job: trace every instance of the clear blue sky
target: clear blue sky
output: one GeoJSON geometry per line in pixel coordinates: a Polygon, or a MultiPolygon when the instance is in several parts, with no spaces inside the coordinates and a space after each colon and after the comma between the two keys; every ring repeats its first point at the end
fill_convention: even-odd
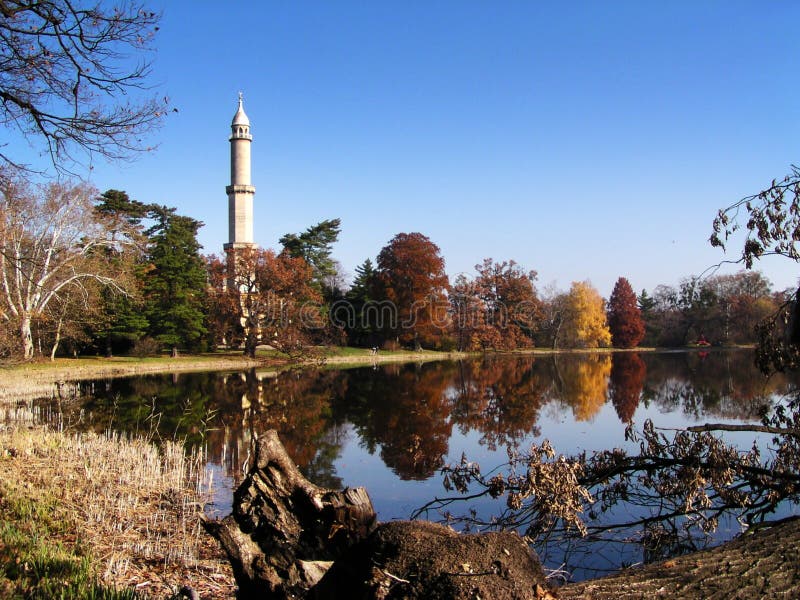
{"type": "MultiPolygon", "coordinates": [[[[715,211],[785,175],[800,159],[800,85],[798,79],[800,1],[556,2],[512,1],[314,2],[219,2],[162,0],[163,23],[156,39],[154,81],[177,109],[154,139],[160,148],[130,165],[96,165],[92,179],[100,189],[121,188],[140,201],[164,203],[206,223],[199,237],[206,253],[219,252],[227,237],[227,199],[224,189],[229,182],[229,127],[240,89],[252,124],[256,242],[274,248],[281,234],[300,231],[325,218],[341,217],[343,231],[334,253],[348,272],[375,254],[398,232],[422,231],[440,246],[450,275],[469,271],[485,257],[513,260],[539,272],[540,287],[552,283],[565,290],[573,280],[590,280],[607,297],[618,276],[626,276],[637,291],[699,273],[726,257],[707,243],[715,211]]],[[[795,285],[800,269],[784,259],[771,259],[760,266],[779,288],[795,285]]]]}

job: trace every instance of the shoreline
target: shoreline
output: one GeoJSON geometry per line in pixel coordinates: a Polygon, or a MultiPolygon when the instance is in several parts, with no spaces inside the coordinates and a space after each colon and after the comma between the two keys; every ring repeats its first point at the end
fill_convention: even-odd
{"type": "Polygon", "coordinates": [[[367,349],[347,349],[345,353],[311,359],[296,363],[278,357],[263,357],[251,359],[241,354],[233,353],[150,358],[115,357],[111,358],[99,357],[59,358],[52,362],[24,363],[0,366],[0,404],[44,397],[61,398],[70,397],[77,382],[94,379],[111,379],[121,377],[156,374],[173,374],[194,372],[239,371],[254,368],[279,371],[290,368],[344,368],[385,364],[416,363],[486,357],[527,356],[548,356],[586,354],[609,354],[617,352],[658,353],[709,351],[723,351],[737,348],[687,348],[645,348],[623,349],[606,348],[590,349],[557,349],[533,348],[508,351],[475,352],[409,351],[379,351],[376,355],[367,349]]]}

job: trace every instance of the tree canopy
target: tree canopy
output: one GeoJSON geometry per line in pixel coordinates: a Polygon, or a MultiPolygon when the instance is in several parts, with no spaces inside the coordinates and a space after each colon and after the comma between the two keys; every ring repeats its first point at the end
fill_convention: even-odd
{"type": "Polygon", "coordinates": [[[605,347],[611,344],[611,335],[608,328],[603,298],[589,282],[573,282],[564,302],[564,322],[560,330],[560,336],[562,336],[562,344],[568,347],[587,348],[605,347]]]}

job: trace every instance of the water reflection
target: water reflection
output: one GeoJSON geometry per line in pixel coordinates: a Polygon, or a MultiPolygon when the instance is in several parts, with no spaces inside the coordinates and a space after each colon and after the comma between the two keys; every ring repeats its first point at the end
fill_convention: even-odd
{"type": "MultiPolygon", "coordinates": [[[[280,373],[258,372],[141,377],[86,383],[83,401],[63,406],[49,400],[35,404],[32,414],[60,422],[66,427],[112,430],[186,440],[187,444],[205,445],[210,459],[234,480],[240,478],[248,463],[252,440],[267,429],[276,429],[293,459],[309,478],[323,486],[367,485],[382,519],[403,518],[442,490],[436,471],[446,462],[457,461],[463,449],[472,457],[503,462],[506,446],[525,449],[534,439],[548,437],[558,451],[567,454],[622,443],[625,424],[662,414],[671,427],[700,420],[755,421],[775,394],[785,393],[793,383],[781,376],[765,380],[755,369],[749,350],[708,353],[615,354],[493,357],[466,361],[381,366],[344,370],[299,370],[280,373]],[[591,429],[597,419],[604,419],[602,426],[591,429]],[[618,430],[608,425],[618,420],[618,430]]],[[[0,422],[19,417],[17,408],[0,410],[0,422]]]]}
{"type": "Polygon", "coordinates": [[[211,459],[223,466],[230,477],[241,474],[253,437],[268,429],[277,429],[295,463],[321,484],[336,485],[335,461],[346,439],[346,430],[352,430],[366,453],[378,453],[386,466],[403,480],[424,480],[432,477],[446,458],[454,428],[462,435],[476,433],[478,442],[491,450],[520,445],[541,434],[539,419],[544,406],[571,413],[576,421],[591,421],[605,403],[610,402],[623,425],[633,420],[640,403],[696,420],[704,418],[756,420],[772,394],[786,389],[787,380],[777,377],[765,381],[754,368],[749,352],[639,354],[628,352],[597,355],[526,356],[342,370],[298,370],[281,373],[186,374],[119,379],[86,384],[83,402],[57,413],[69,426],[120,431],[186,440],[188,444],[206,444],[211,459]]]}
{"type": "Polygon", "coordinates": [[[631,422],[640,402],[645,382],[647,370],[646,365],[638,353],[626,352],[613,354],[610,373],[609,398],[622,422],[626,424],[631,422]]]}

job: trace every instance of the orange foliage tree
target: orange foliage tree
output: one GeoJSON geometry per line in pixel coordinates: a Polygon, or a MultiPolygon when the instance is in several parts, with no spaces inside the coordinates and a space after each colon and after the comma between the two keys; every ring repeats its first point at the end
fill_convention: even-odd
{"type": "Polygon", "coordinates": [[[258,343],[267,344],[291,356],[304,353],[314,332],[325,328],[326,324],[322,314],[322,297],[314,284],[312,267],[303,258],[294,258],[285,253],[277,254],[273,251],[252,247],[228,251],[228,270],[227,293],[233,296],[226,305],[237,311],[244,330],[245,353],[254,358],[258,343]]]}
{"type": "Polygon", "coordinates": [[[449,281],[444,269],[446,264],[440,254],[440,249],[427,237],[420,233],[399,233],[381,251],[377,258],[377,291],[379,299],[391,302],[395,310],[394,322],[383,323],[384,334],[396,337],[400,343],[415,345],[434,345],[447,325],[446,315],[447,309],[446,293],[449,288],[449,281]]]}
{"type": "Polygon", "coordinates": [[[620,276],[614,287],[608,303],[607,318],[613,346],[620,348],[632,348],[637,346],[643,338],[645,333],[645,326],[638,303],[638,299],[629,282],[626,278],[620,276]]]}
{"type": "Polygon", "coordinates": [[[479,293],[487,314],[487,322],[499,331],[500,349],[511,349],[530,346],[532,342],[530,335],[540,311],[540,305],[534,286],[536,271],[526,271],[512,260],[498,263],[487,257],[482,264],[476,265],[477,276],[476,281],[479,293]]]}
{"type": "Polygon", "coordinates": [[[485,350],[499,347],[502,341],[499,330],[489,322],[487,310],[480,296],[478,283],[461,274],[456,279],[448,296],[450,307],[450,323],[456,349],[460,351],[466,351],[485,350]]]}

